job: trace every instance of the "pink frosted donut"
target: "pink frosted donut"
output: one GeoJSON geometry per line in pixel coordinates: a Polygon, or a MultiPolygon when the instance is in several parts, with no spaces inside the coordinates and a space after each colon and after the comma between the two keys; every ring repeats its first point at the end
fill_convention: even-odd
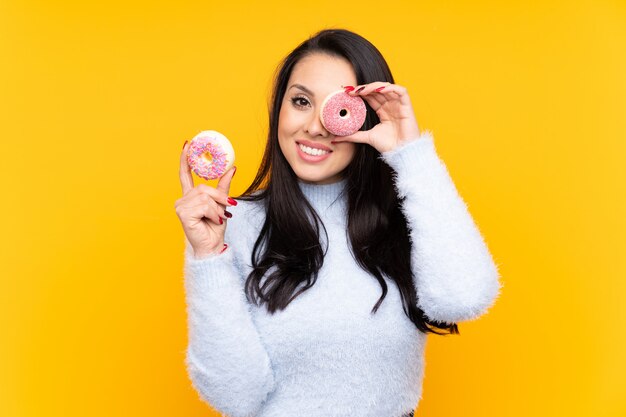
{"type": "Polygon", "coordinates": [[[188,149],[187,158],[188,163],[192,171],[196,173],[199,177],[209,180],[218,178],[222,176],[233,166],[235,156],[233,147],[229,140],[223,135],[216,131],[208,130],[201,132],[192,139],[188,149]]]}
{"type": "Polygon", "coordinates": [[[337,136],[347,136],[352,134],[359,130],[365,121],[366,115],[366,107],[362,98],[357,96],[351,96],[342,89],[328,95],[322,103],[320,113],[321,121],[327,131],[337,136]]]}

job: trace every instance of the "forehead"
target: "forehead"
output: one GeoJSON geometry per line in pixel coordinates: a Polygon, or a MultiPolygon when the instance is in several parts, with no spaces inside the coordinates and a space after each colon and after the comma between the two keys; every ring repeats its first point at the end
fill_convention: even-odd
{"type": "Polygon", "coordinates": [[[314,53],[303,58],[295,65],[290,78],[288,87],[295,83],[305,86],[315,94],[326,94],[339,89],[343,86],[356,84],[356,76],[351,64],[345,58],[318,53],[314,53]]]}

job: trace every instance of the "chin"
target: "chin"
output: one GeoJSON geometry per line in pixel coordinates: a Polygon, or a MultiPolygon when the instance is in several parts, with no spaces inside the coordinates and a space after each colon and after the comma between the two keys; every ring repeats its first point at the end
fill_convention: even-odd
{"type": "Polygon", "coordinates": [[[296,173],[297,177],[302,181],[312,183],[326,183],[335,182],[341,179],[334,174],[330,176],[309,175],[296,173]]]}
{"type": "Polygon", "coordinates": [[[297,175],[298,179],[305,182],[312,182],[317,183],[325,180],[327,178],[323,177],[307,175],[297,175]]]}

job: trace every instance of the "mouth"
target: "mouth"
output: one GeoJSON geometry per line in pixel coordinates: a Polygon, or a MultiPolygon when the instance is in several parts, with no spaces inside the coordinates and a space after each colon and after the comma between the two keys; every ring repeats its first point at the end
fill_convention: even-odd
{"type": "Polygon", "coordinates": [[[327,154],[331,152],[332,151],[310,147],[299,143],[297,144],[301,151],[308,155],[315,156],[319,156],[327,154]]]}
{"type": "Polygon", "coordinates": [[[330,152],[332,152],[332,149],[327,146],[320,143],[313,142],[303,139],[299,140],[295,142],[304,149],[305,148],[309,148],[309,150],[317,151],[318,150],[330,152]]]}
{"type": "Polygon", "coordinates": [[[295,145],[296,145],[298,152],[299,156],[304,160],[308,162],[319,162],[326,159],[331,155],[332,151],[327,147],[323,145],[318,144],[314,144],[310,142],[306,141],[296,141],[295,145]]]}

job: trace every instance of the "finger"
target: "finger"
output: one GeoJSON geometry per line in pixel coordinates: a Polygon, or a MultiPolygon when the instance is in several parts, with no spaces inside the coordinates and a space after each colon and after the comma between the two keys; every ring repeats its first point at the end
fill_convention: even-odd
{"type": "Polygon", "coordinates": [[[228,195],[230,187],[231,181],[234,175],[236,170],[236,166],[233,166],[226,174],[219,179],[218,183],[216,188],[221,191],[228,195]]]}
{"type": "Polygon", "coordinates": [[[378,110],[389,100],[377,94],[375,95],[372,94],[362,97],[370,106],[377,114],[378,110]]]}
{"type": "Polygon", "coordinates": [[[213,223],[217,225],[223,225],[224,221],[219,212],[217,207],[205,206],[204,209],[204,217],[208,219],[213,223]]]}
{"type": "Polygon", "coordinates": [[[187,142],[183,147],[180,158],[180,165],[179,174],[183,195],[194,188],[194,183],[190,168],[188,164],[187,157],[187,149],[189,145],[187,142]]]}
{"type": "Polygon", "coordinates": [[[219,225],[223,224],[221,213],[223,210],[215,201],[211,200],[208,202],[197,202],[193,205],[187,205],[179,210],[179,216],[183,222],[198,222],[205,218],[215,224],[219,225]]]}
{"type": "Polygon", "coordinates": [[[199,184],[195,188],[202,198],[200,199],[206,203],[207,199],[213,201],[217,204],[224,206],[228,206],[233,205],[228,201],[229,197],[228,194],[221,189],[215,188],[205,184],[199,184]]]}
{"type": "Polygon", "coordinates": [[[364,99],[372,96],[381,98],[383,97],[389,100],[395,100],[400,99],[401,104],[410,104],[409,96],[406,88],[400,85],[386,82],[374,82],[357,88],[348,94],[362,97],[364,99]]]}
{"type": "MultiPolygon", "coordinates": [[[[386,84],[388,85],[381,86],[376,89],[373,89],[370,93],[376,96],[380,97],[384,97],[389,100],[400,100],[400,103],[406,105],[410,104],[410,99],[406,88],[402,86],[394,84],[386,84]]],[[[363,94],[363,92],[360,93],[363,94]]]]}
{"type": "Polygon", "coordinates": [[[352,91],[352,96],[358,96],[365,100],[373,110],[377,113],[384,104],[389,101],[387,97],[381,94],[378,94],[377,90],[383,89],[392,84],[385,82],[374,82],[357,88],[356,90],[352,91]]]}
{"type": "Polygon", "coordinates": [[[379,81],[357,86],[354,90],[347,93],[354,96],[365,96],[373,92],[377,89],[381,87],[387,87],[393,84],[386,82],[382,82],[379,81]]]}

